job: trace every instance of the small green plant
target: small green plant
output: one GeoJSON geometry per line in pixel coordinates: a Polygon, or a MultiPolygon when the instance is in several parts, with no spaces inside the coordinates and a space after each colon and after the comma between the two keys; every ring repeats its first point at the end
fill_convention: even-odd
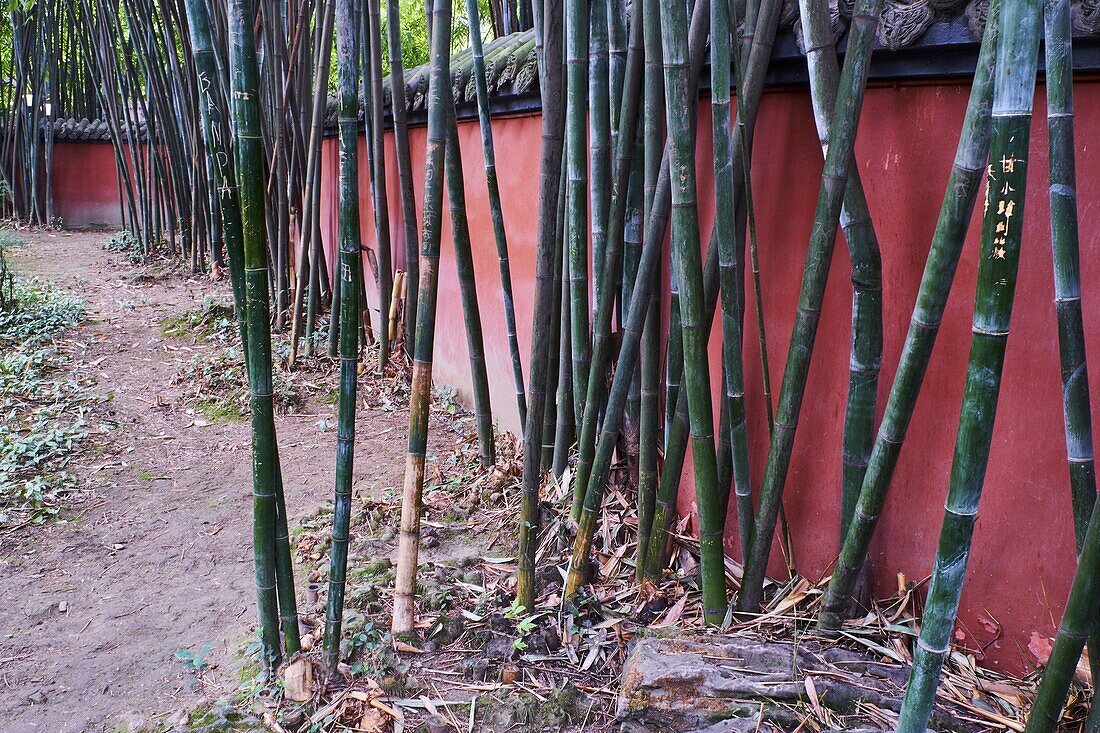
{"type": "Polygon", "coordinates": [[[102,247],[109,252],[119,253],[127,256],[131,263],[138,263],[143,261],[147,254],[138,237],[130,230],[120,230],[103,242],[102,247]]]}
{"type": "Polygon", "coordinates": [[[348,641],[348,658],[354,660],[351,666],[352,672],[357,676],[369,674],[375,670],[379,655],[385,648],[386,635],[376,627],[373,621],[367,621],[361,630],[351,635],[348,641]]]}
{"type": "Polygon", "coordinates": [[[198,674],[209,668],[206,659],[212,648],[212,644],[207,642],[196,651],[184,648],[179,649],[174,653],[174,657],[183,664],[186,670],[193,674],[198,674]]]}
{"type": "Polygon", "coordinates": [[[518,598],[512,600],[512,603],[504,613],[505,618],[512,620],[516,620],[522,617],[526,612],[526,607],[519,602],[518,598]]]}

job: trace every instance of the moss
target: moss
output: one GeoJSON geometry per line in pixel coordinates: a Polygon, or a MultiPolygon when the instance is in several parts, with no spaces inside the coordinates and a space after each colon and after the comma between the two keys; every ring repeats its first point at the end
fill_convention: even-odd
{"type": "Polygon", "coordinates": [[[234,403],[216,399],[206,399],[196,402],[194,408],[199,414],[216,423],[226,423],[241,420],[245,417],[239,407],[234,403]]]}
{"type": "Polygon", "coordinates": [[[188,721],[186,730],[192,733],[248,733],[266,730],[257,718],[231,702],[220,701],[209,705],[197,708],[189,713],[188,721]]]}
{"type": "Polygon", "coordinates": [[[255,657],[242,657],[243,661],[237,672],[238,679],[242,682],[250,682],[258,678],[262,672],[262,668],[258,661],[255,657]]]}

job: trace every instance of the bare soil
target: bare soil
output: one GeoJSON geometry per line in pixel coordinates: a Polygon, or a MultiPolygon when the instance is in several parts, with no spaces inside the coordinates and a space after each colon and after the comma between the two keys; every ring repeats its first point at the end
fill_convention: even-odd
{"type": "MultiPolygon", "coordinates": [[[[113,730],[150,715],[162,730],[169,715],[236,688],[241,644],[248,641],[255,620],[251,546],[251,464],[248,422],[210,423],[190,411],[173,379],[182,364],[215,348],[201,339],[165,337],[159,323],[198,305],[209,293],[228,294],[228,286],[202,277],[150,277],[101,247],[105,233],[34,232],[23,234],[29,245],[12,253],[18,271],[50,281],[84,299],[90,318],[73,333],[72,369],[95,379],[101,394],[112,396],[99,418],[117,421],[118,429],[93,436],[71,469],[83,477],[83,497],[61,521],[0,535],[0,726],[9,733],[113,730]],[[209,642],[208,670],[199,681],[174,655],[180,649],[196,650],[209,642]]],[[[333,406],[311,402],[298,413],[277,418],[291,522],[319,507],[332,493],[335,436],[322,420],[333,421],[333,406]]],[[[360,411],[355,471],[357,491],[382,494],[401,486],[407,435],[407,413],[389,405],[369,405],[360,411]]],[[[442,451],[453,442],[454,431],[432,439],[442,451]]]]}

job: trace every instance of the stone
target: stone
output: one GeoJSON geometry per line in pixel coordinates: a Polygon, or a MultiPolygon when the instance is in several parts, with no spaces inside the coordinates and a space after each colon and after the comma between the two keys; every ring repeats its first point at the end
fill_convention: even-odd
{"type": "MultiPolygon", "coordinates": [[[[799,727],[814,704],[811,695],[835,717],[855,715],[860,707],[871,706],[895,712],[900,708],[909,667],[881,661],[876,657],[806,639],[797,643],[767,640],[751,635],[707,636],[670,638],[640,637],[635,641],[624,666],[616,714],[623,733],[646,733],[673,730],[701,733],[741,733],[792,730],[799,727]]],[[[936,729],[942,731],[968,731],[942,708],[936,711],[936,729]]]]}
{"type": "Polygon", "coordinates": [[[287,666],[284,672],[284,686],[285,696],[290,700],[297,702],[309,702],[313,696],[313,670],[311,662],[305,658],[299,658],[287,666]]]}

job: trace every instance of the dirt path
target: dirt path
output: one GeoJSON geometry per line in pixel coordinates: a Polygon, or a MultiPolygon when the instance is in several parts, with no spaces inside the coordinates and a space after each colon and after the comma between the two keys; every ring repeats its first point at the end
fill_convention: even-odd
{"type": "MultiPolygon", "coordinates": [[[[158,322],[195,306],[210,292],[227,293],[227,285],[176,277],[150,282],[134,278],[135,270],[98,247],[104,234],[34,233],[25,236],[30,246],[12,253],[17,269],[67,288],[85,301],[90,318],[73,336],[82,345],[73,356],[73,367],[97,380],[99,393],[114,395],[108,406],[119,426],[112,434],[95,435],[73,470],[86,476],[91,494],[69,521],[0,536],[0,728],[9,733],[110,730],[139,716],[193,706],[200,697],[234,689],[237,650],[254,622],[251,550],[251,503],[248,423],[206,424],[187,411],[172,380],[180,365],[212,346],[162,336],[158,322]],[[195,649],[212,644],[208,661],[214,668],[199,685],[174,656],[178,649],[195,649]]],[[[316,425],[333,408],[313,405],[300,414],[278,418],[291,519],[319,505],[331,493],[333,437],[316,425]]],[[[400,485],[406,427],[403,411],[368,411],[363,416],[356,466],[357,484],[380,491],[400,485]]]]}

